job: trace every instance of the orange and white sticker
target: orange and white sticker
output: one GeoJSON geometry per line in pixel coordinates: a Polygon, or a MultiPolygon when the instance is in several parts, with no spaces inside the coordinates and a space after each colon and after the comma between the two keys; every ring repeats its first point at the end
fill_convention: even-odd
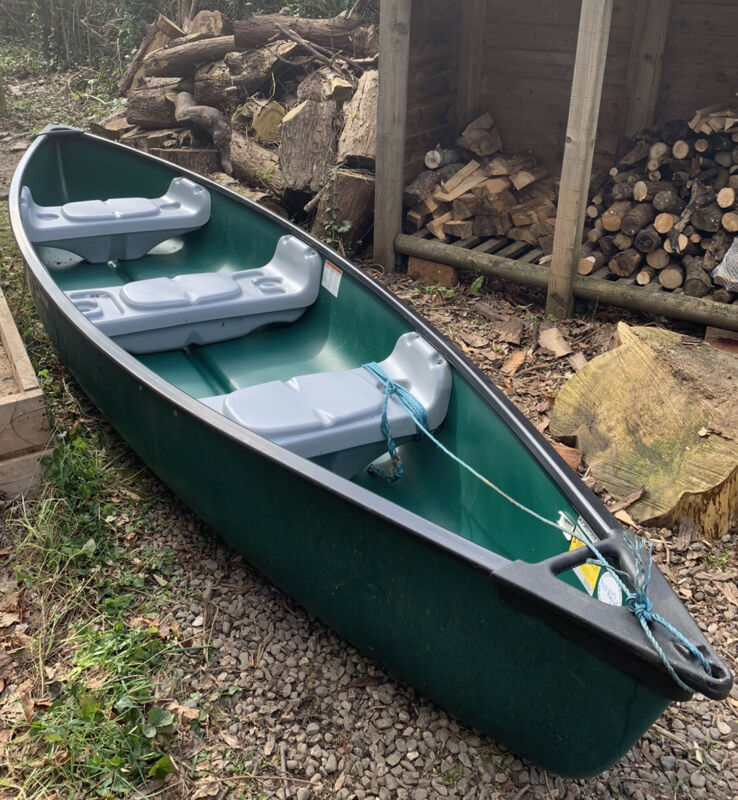
{"type": "Polygon", "coordinates": [[[343,271],[330,262],[326,260],[323,270],[321,284],[325,289],[335,297],[339,297],[338,296],[343,271]]]}

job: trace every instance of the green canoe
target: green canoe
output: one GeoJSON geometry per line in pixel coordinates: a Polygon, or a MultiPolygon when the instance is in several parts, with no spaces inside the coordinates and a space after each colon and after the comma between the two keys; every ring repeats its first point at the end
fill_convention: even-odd
{"type": "MultiPolygon", "coordinates": [[[[228,543],[259,570],[352,643],[463,720],[545,768],[569,777],[597,774],[624,754],[669,704],[698,692],[717,700],[729,694],[732,677],[655,566],[647,592],[655,610],[699,650],[702,660],[662,624],[649,623],[662,655],[648,639],[611,571],[590,563],[589,539],[632,587],[638,558],[616,521],[500,392],[435,330],[338,254],[275,215],[203,178],[131,149],[70,129],[51,126],[33,143],[16,171],[9,198],[13,230],[28,267],[28,280],[39,315],[58,351],[92,401],[151,469],[228,543]],[[388,470],[387,437],[380,432],[367,447],[356,439],[365,420],[352,386],[382,387],[362,366],[375,361],[390,371],[388,356],[407,341],[435,355],[427,364],[444,372],[446,383],[432,440],[397,426],[397,445],[404,475],[392,483],[363,468],[371,461],[388,470]],[[197,322],[204,334],[190,335],[192,298],[251,303],[237,281],[260,290],[254,308],[268,311],[257,325],[242,316],[197,322]],[[285,238],[319,279],[303,306],[276,316],[270,294],[300,294],[303,275],[270,273],[285,238]],[[322,394],[332,413],[305,414],[293,408],[298,385],[322,394]],[[339,459],[301,447],[310,437],[329,438],[338,424],[339,459]],[[158,215],[172,222],[164,242],[152,247],[158,231],[145,221],[158,215]],[[488,487],[447,453],[472,466],[500,491],[488,487]],[[123,311],[128,329],[100,322],[123,311]],[[69,255],[82,249],[91,261],[69,255]]],[[[394,398],[384,405],[397,421],[401,412],[394,398]]],[[[377,414],[368,421],[379,431],[377,414]]]]}

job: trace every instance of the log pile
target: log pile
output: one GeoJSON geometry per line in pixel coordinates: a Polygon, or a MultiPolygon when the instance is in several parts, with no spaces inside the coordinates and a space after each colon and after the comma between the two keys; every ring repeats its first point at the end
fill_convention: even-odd
{"type": "Polygon", "coordinates": [[[227,173],[291,214],[315,213],[311,229],[319,237],[350,246],[370,229],[373,206],[378,81],[376,32],[348,12],[331,19],[295,18],[286,13],[255,15],[231,23],[218,11],[200,11],[180,27],[162,15],[145,29],[142,45],[119,81],[119,92],[127,97],[127,106],[92,126],[94,132],[146,150],[204,174],[227,173]]]}
{"type": "Polygon", "coordinates": [[[426,169],[405,187],[406,227],[409,233],[425,229],[440,240],[464,240],[503,236],[538,247],[546,254],[552,253],[556,205],[556,189],[554,181],[531,153],[504,154],[502,141],[491,114],[487,113],[469,123],[453,148],[438,147],[426,153],[425,160],[426,169]]]}
{"type": "Polygon", "coordinates": [[[691,122],[673,121],[639,134],[631,150],[605,175],[595,176],[590,187],[590,202],[579,264],[579,274],[606,277],[610,273],[635,285],[678,292],[695,297],[708,297],[719,302],[734,302],[733,294],[712,283],[711,272],[724,256],[738,230],[738,112],[723,105],[697,111],[691,122]]]}

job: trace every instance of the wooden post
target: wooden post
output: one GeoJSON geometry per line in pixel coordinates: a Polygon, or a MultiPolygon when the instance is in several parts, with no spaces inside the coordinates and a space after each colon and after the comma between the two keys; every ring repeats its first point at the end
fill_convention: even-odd
{"type": "Polygon", "coordinates": [[[388,271],[394,271],[396,264],[394,241],[402,228],[402,198],[403,190],[409,49],[411,9],[411,0],[381,0],[379,34],[381,53],[379,64],[379,83],[377,121],[377,143],[374,248],[374,260],[388,271]]]}
{"type": "Polygon", "coordinates": [[[582,4],[565,145],[546,311],[560,319],[569,316],[573,309],[572,278],[577,269],[592,165],[612,13],[613,0],[582,0],[582,4]]]}
{"type": "Polygon", "coordinates": [[[626,85],[625,107],[621,142],[630,138],[643,129],[651,126],[654,121],[660,86],[663,61],[672,8],[673,0],[650,0],[636,4],[635,20],[626,85]]]}
{"type": "Polygon", "coordinates": [[[459,4],[462,17],[459,47],[459,60],[457,94],[457,129],[459,133],[480,113],[480,95],[482,80],[482,70],[487,0],[465,0],[459,4]]]}

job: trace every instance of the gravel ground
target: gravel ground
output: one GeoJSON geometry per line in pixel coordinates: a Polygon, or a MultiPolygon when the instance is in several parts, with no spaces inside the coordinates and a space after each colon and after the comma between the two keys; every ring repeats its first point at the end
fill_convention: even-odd
{"type": "MultiPolygon", "coordinates": [[[[654,798],[738,799],[738,688],[723,703],[708,702],[699,695],[690,703],[674,705],[624,758],[599,777],[582,781],[564,780],[542,771],[467,728],[417,692],[385,673],[380,665],[357,652],[231,552],[150,474],[144,471],[137,490],[149,504],[142,529],[131,534],[139,547],[149,545],[158,552],[157,564],[142,566],[142,576],[154,597],[158,586],[172,592],[156,624],[177,626],[182,641],[205,649],[179,659],[159,691],[179,718],[174,756],[180,769],[164,784],[152,786],[160,796],[233,800],[238,797],[339,798],[343,800],[457,798],[654,798]],[[236,789],[223,782],[230,775],[236,789]]],[[[503,373],[514,345],[488,339],[484,320],[473,312],[463,290],[450,297],[396,277],[390,287],[449,336],[495,380],[542,431],[550,401],[568,374],[568,367],[535,348],[536,334],[545,319],[534,298],[513,287],[483,295],[482,300],[523,320],[526,361],[515,377],[503,373]]],[[[728,664],[735,668],[738,637],[738,532],[713,543],[690,538],[686,531],[654,530],[655,556],[678,593],[728,664]]],[[[589,358],[608,348],[618,314],[600,311],[561,327],[568,339],[589,358]]],[[[70,377],[69,391],[84,412],[85,425],[102,425],[70,377]]]]}

